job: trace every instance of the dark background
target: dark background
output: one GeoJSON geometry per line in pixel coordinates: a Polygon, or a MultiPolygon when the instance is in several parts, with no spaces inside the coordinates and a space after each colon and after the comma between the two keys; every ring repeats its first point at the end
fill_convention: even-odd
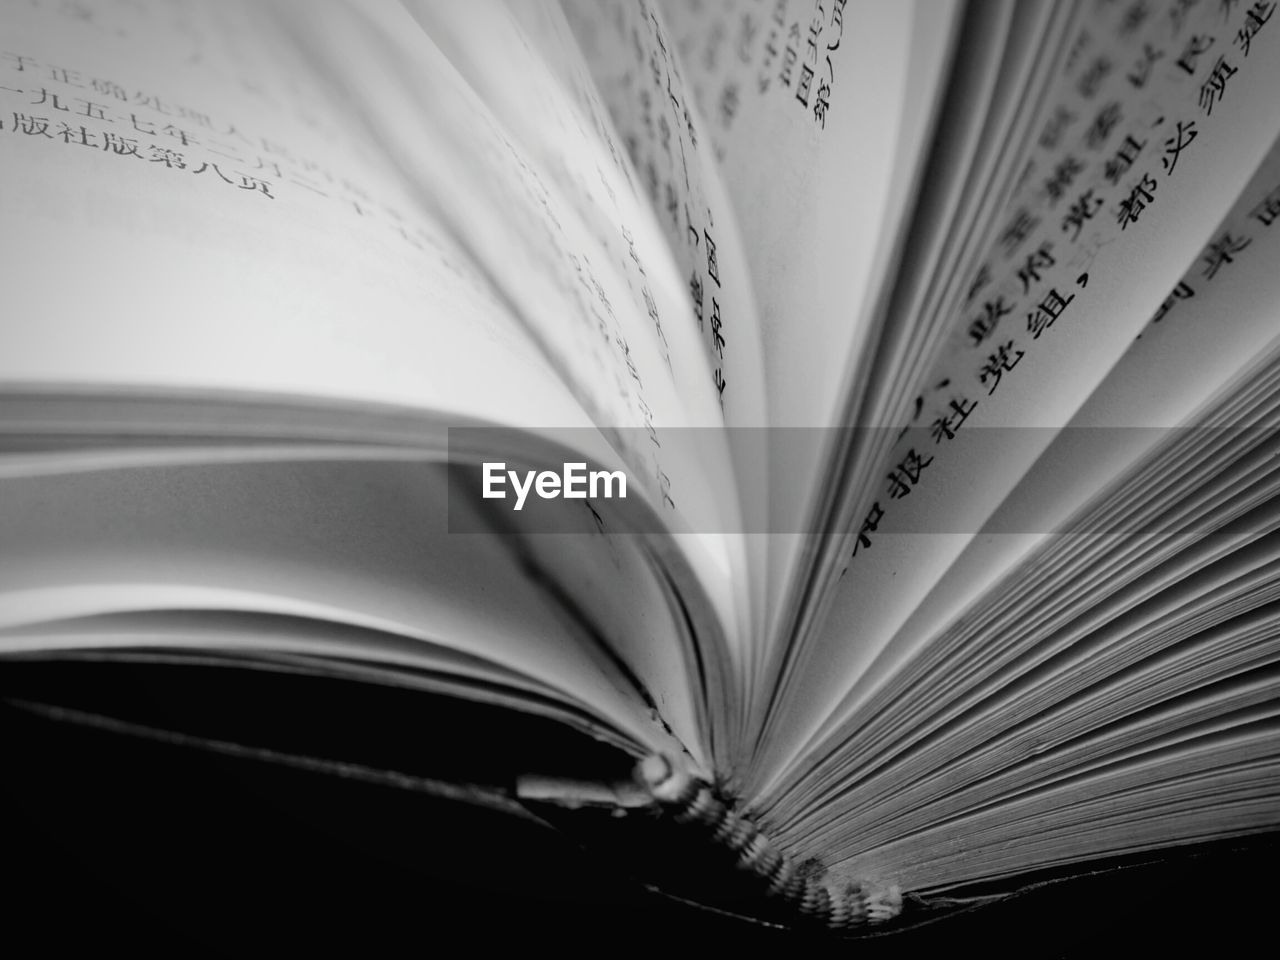
{"type": "MultiPolygon", "coordinates": [[[[257,738],[278,749],[320,754],[504,789],[507,770],[583,766],[612,776],[617,757],[550,724],[444,699],[325,679],[269,674],[230,667],[19,663],[0,666],[0,751],[4,760],[3,922],[7,943],[21,936],[46,949],[255,950],[271,946],[389,951],[473,947],[662,953],[704,948],[794,950],[820,956],[988,955],[1030,957],[1190,954],[1213,950],[1230,957],[1274,949],[1276,836],[1182,849],[1152,863],[1112,862],[1118,868],[1100,876],[1049,884],[1010,900],[854,943],[756,926],[649,893],[632,875],[633,855],[605,849],[568,823],[568,831],[412,791],[154,741],[51,719],[14,702],[61,704],[238,739],[257,738]]],[[[684,873],[679,852],[664,857],[684,873]]]]}

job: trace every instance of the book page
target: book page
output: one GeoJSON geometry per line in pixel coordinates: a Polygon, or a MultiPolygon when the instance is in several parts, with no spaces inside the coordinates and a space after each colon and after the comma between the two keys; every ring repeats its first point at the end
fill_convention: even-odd
{"type": "Polygon", "coordinates": [[[807,586],[782,613],[788,639],[771,670],[785,683],[789,671],[802,668],[796,657],[824,617],[830,582],[843,566],[852,538],[839,534],[856,528],[868,506],[867,492],[878,483],[899,425],[909,416],[916,387],[943,345],[947,325],[937,306],[950,288],[953,292],[984,248],[996,215],[1013,187],[1009,180],[1029,146],[1031,123],[1062,59],[1053,55],[1068,31],[1073,7],[1025,3],[969,7],[956,45],[964,51],[951,73],[927,168],[921,174],[918,199],[893,285],[883,309],[877,312],[875,346],[850,375],[843,421],[855,428],[837,432],[831,469],[837,479],[828,485],[810,528],[821,535],[804,538],[807,554],[797,566],[797,581],[807,586]]]}
{"type": "MultiPolygon", "coordinates": [[[[1183,624],[1207,625],[1206,617],[1232,616],[1269,601],[1274,592],[1261,568],[1275,559],[1244,544],[1275,526],[1275,508],[1256,507],[1275,492],[1274,443],[1264,426],[1274,420],[1279,342],[1275,325],[1276,276],[1270,266],[1280,238],[1270,227],[1280,175],[1280,152],[1274,149],[1187,273],[1122,359],[924,602],[860,679],[850,696],[860,705],[827,740],[833,744],[873,716],[900,736],[914,736],[978,702],[982,705],[954,727],[983,742],[1017,726],[1024,704],[1059,702],[1089,683],[1103,684],[1116,663],[1151,655],[1160,635],[1180,637],[1183,624]],[[1228,604],[1222,595],[1193,620],[1185,605],[1193,601],[1195,578],[1215,559],[1242,583],[1262,577],[1228,604]],[[1144,594],[1163,589],[1144,618],[1120,601],[1136,582],[1146,583],[1144,594]],[[902,690],[909,687],[930,693],[912,697],[909,719],[898,705],[902,690]],[[1239,552],[1222,557],[1225,533],[1240,537],[1239,552]],[[1055,666],[1038,674],[1031,668],[1048,661],[1055,666]],[[976,667],[959,673],[957,657],[976,667]],[[1247,513],[1245,520],[1226,528],[1228,519],[1247,513]]],[[[930,763],[928,751],[912,750],[912,762],[930,763]]]]}
{"type": "MultiPolygon", "coordinates": [[[[295,24],[271,5],[107,6],[88,20],[70,20],[53,3],[9,8],[1,144],[30,181],[29,189],[5,193],[5,205],[29,227],[5,234],[6,271],[25,278],[14,313],[51,319],[15,337],[0,376],[21,384],[106,383],[156,389],[218,389],[401,404],[508,423],[572,427],[607,423],[642,486],[660,503],[674,503],[694,517],[716,518],[734,498],[706,493],[698,477],[712,452],[659,454],[648,428],[689,422],[642,297],[601,255],[594,280],[584,259],[599,251],[582,228],[549,251],[558,263],[554,280],[517,298],[493,280],[497,262],[505,282],[540,283],[519,255],[535,238],[506,230],[505,249],[476,253],[381,145],[369,130],[369,109],[333,91],[357,86],[310,61],[290,39],[295,24]],[[554,337],[539,335],[522,314],[536,303],[554,337]],[[82,284],[58,282],[64,263],[82,271],[82,284]],[[108,325],[91,320],[106,304],[121,304],[108,325]]],[[[515,187],[503,217],[521,208],[530,230],[563,221],[531,182],[515,187]]],[[[496,227],[493,190],[473,179],[475,195],[450,187],[471,219],[496,227]]],[[[361,12],[332,3],[315,22],[336,31],[347,18],[377,34],[361,12]]],[[[465,85],[437,56],[436,67],[470,102],[466,122],[478,131],[484,115],[465,85]]],[[[701,426],[720,421],[713,391],[705,386],[699,416],[701,426]]],[[[685,305],[679,292],[653,290],[658,302],[685,305]]],[[[686,526],[707,531],[728,526],[708,518],[686,526]]]]}
{"type": "MultiPolygon", "coordinates": [[[[442,41],[439,47],[408,11],[367,5],[347,24],[337,15],[321,28],[300,26],[299,41],[320,63],[338,67],[354,56],[362,67],[330,91],[367,106],[369,129],[394,163],[480,262],[529,335],[578,399],[676,537],[652,545],[689,609],[711,614],[696,621],[697,658],[719,677],[708,685],[722,691],[735,683],[740,639],[748,637],[750,582],[741,546],[723,534],[741,527],[740,499],[717,392],[711,383],[687,289],[642,198],[630,194],[608,152],[557,85],[548,85],[547,69],[523,50],[519,22],[500,4],[458,10],[418,8],[417,15],[442,41]],[[415,116],[413,127],[400,122],[402,116],[415,116]]],[[[680,664],[644,648],[633,652],[663,668],[665,695],[678,700],[684,675],[680,664]]],[[[593,532],[598,519],[581,510],[578,517],[593,532]]],[[[556,424],[539,431],[555,437],[556,424]]],[[[555,555],[535,548],[549,562],[555,555]]]]}
{"type": "Polygon", "coordinates": [[[678,263],[702,338],[712,377],[730,427],[757,427],[766,425],[760,333],[746,260],[730,203],[717,171],[711,147],[704,134],[707,124],[685,83],[682,69],[659,9],[650,3],[605,2],[571,2],[564,3],[568,22],[587,62],[595,89],[592,106],[609,120],[628,161],[627,176],[659,215],[660,228],[678,263]]]}
{"type": "MultiPolygon", "coordinates": [[[[887,288],[922,159],[958,14],[953,5],[932,5],[920,16],[909,3],[839,3],[745,3],[567,4],[567,9],[615,123],[659,210],[669,211],[677,251],[685,247],[698,269],[698,206],[683,211],[679,179],[670,173],[686,174],[691,149],[715,154],[739,226],[760,318],[769,426],[823,428],[834,421],[873,333],[872,312],[887,288]]],[[[784,599],[793,589],[807,545],[800,536],[819,496],[824,446],[771,429],[746,438],[768,457],[768,511],[763,524],[747,527],[772,533],[748,539],[757,559],[757,610],[765,608],[755,676],[763,676],[783,629],[784,599]]],[[[708,235],[722,251],[724,230],[709,230],[708,235]]],[[[709,287],[690,278],[695,300],[709,287]]],[[[710,203],[707,218],[724,223],[710,203]]]]}
{"type": "Polygon", "coordinates": [[[815,646],[805,682],[788,691],[789,702],[805,705],[790,716],[793,740],[776,742],[779,758],[794,750],[852,685],[1051,440],[1053,429],[982,430],[977,427],[1061,427],[1080,408],[1161,303],[1254,172],[1280,129],[1280,115],[1270,92],[1280,80],[1280,64],[1265,26],[1253,31],[1245,9],[1224,12],[1206,5],[1134,18],[1118,6],[1091,20],[1075,39],[1040,139],[991,258],[993,279],[980,298],[993,307],[956,326],[954,349],[929,379],[934,389],[921,399],[918,426],[902,437],[883,485],[857,540],[822,641],[815,646]]]}
{"type": "MultiPolygon", "coordinates": [[[[639,175],[597,92],[569,25],[555,2],[509,4],[488,0],[463,6],[410,2],[409,10],[501,122],[589,226],[608,263],[625,265],[631,294],[655,326],[679,397],[702,397],[710,384],[721,408],[715,427],[693,427],[694,446],[726,444],[719,426],[763,426],[759,338],[743,261],[722,195],[712,200],[713,172],[692,141],[685,152],[687,167],[667,169],[667,192],[685,210],[714,210],[725,228],[692,245],[687,228],[674,229],[669,204],[660,220],[656,213],[657,194],[642,188],[639,175]],[[675,286],[675,301],[660,300],[655,291],[675,286]]],[[[745,486],[742,510],[759,514],[764,510],[763,459],[733,445],[740,432],[727,434],[733,474],[712,479],[729,518],[738,489],[745,486]]],[[[731,633],[736,660],[747,654],[736,649],[752,639],[752,624],[760,618],[748,609],[762,591],[751,588],[763,565],[748,566],[744,550],[726,549],[742,625],[731,633]]],[[[681,155],[668,143],[667,164],[681,166],[681,155]]],[[[740,530],[743,520],[710,532],[740,530]]]]}
{"type": "MultiPolygon", "coordinates": [[[[615,262],[578,208],[519,145],[402,8],[358,4],[108,3],[82,17],[53,0],[0,9],[5,29],[0,71],[0,150],[19,190],[4,187],[0,269],[14,291],[0,355],[0,378],[14,394],[137,396],[370,410],[428,425],[408,442],[443,455],[448,425],[497,424],[592,438],[602,463],[626,465],[634,499],[659,514],[659,527],[698,532],[677,539],[668,564],[692,606],[707,615],[698,628],[710,649],[737,633],[731,556],[711,531],[732,528],[737,508],[728,456],[717,430],[705,444],[672,428],[721,426],[723,416],[705,368],[682,278],[664,263],[615,262]],[[641,276],[665,325],[660,332],[648,306],[641,276]],[[691,356],[699,365],[696,377],[679,374],[691,356]]],[[[674,702],[689,700],[683,656],[671,656],[650,684],[674,702]]],[[[237,418],[235,402],[201,408],[195,419],[237,418]]],[[[694,743],[701,733],[686,725],[681,738],[694,743]]]]}
{"type": "MultiPolygon", "coordinates": [[[[807,807],[844,846],[877,846],[867,827],[891,819],[890,835],[908,836],[974,803],[986,806],[995,794],[1015,792],[1019,773],[1039,777],[1077,759],[1097,762],[1097,754],[1076,751],[1084,733],[1104,741],[1123,725],[1145,727],[1154,707],[1185,722],[1195,715],[1168,702],[1184,692],[1220,702],[1213,682],[1267,663],[1275,654],[1256,642],[1263,636],[1251,611],[1271,620],[1280,576],[1280,512],[1274,499],[1279,488],[1274,438],[1246,456],[1228,453],[1209,456],[1221,476],[1203,487],[1183,486],[1180,510],[1192,524],[1184,531],[1138,537],[1100,538],[1087,546],[1111,541],[1113,549],[1095,557],[1070,548],[1043,553],[1036,578],[1025,590],[1017,583],[956,623],[946,644],[934,649],[929,679],[912,676],[918,694],[905,701],[887,690],[839,765],[827,766],[823,778],[835,801],[807,807]],[[859,790],[840,789],[845,777],[857,778],[859,790]],[[885,819],[886,797],[902,804],[885,819]]],[[[1269,399],[1258,398],[1271,419],[1277,408],[1273,381],[1269,399]]],[[[1145,503],[1152,488],[1132,492],[1145,503]]]]}
{"type": "MultiPolygon", "coordinates": [[[[895,638],[894,647],[910,649],[952,618],[964,604],[997,580],[1017,559],[1046,539],[1094,496],[1159,445],[1176,440],[1188,418],[1220,392],[1241,387],[1258,359],[1271,356],[1279,337],[1272,307],[1277,284],[1270,266],[1280,255],[1280,232],[1271,229],[1280,211],[1280,150],[1276,145],[1185,275],[1169,292],[1121,360],[984,527],[984,536],[968,546],[963,556],[895,638]]],[[[1216,429],[1206,426],[1206,438],[1216,429]]]]}
{"type": "Polygon", "coordinates": [[[524,336],[476,265],[433,217],[416,202],[349,114],[325,96],[322,85],[253,5],[103,3],[77,17],[71,6],[50,2],[5,5],[0,80],[0,147],[11,182],[3,191],[3,272],[12,289],[0,374],[7,384],[53,390],[76,386],[269,394],[361,403],[381,403],[508,423],[589,422],[524,336]]]}
{"type": "MultiPolygon", "coordinates": [[[[262,638],[258,649],[324,651],[327,638],[370,631],[399,641],[366,645],[363,656],[374,661],[429,666],[436,645],[516,673],[579,703],[649,745],[667,742],[622,673],[569,623],[498,538],[447,535],[445,466],[403,460],[365,463],[325,461],[177,464],[8,478],[0,482],[0,537],[9,546],[0,562],[0,652],[33,649],[30,632],[44,625],[112,614],[215,613],[317,620],[313,638],[273,647],[271,634],[262,638]]],[[[138,641],[137,634],[95,635],[89,647],[138,641]]],[[[157,645],[171,648],[175,641],[158,633],[157,645]]]]}
{"type": "Polygon", "coordinates": [[[411,638],[327,621],[275,614],[181,609],[175,611],[154,609],[48,620],[0,630],[0,642],[7,656],[47,657],[53,659],[113,657],[159,661],[169,657],[191,660],[231,655],[245,658],[242,662],[276,664],[306,658],[327,663],[331,673],[348,669],[357,676],[377,664],[386,679],[410,685],[425,675],[476,684],[476,698],[500,686],[510,702],[525,694],[533,698],[560,699],[564,694],[504,666],[419,638],[411,638]]]}
{"type": "MultiPolygon", "coordinates": [[[[722,405],[744,522],[734,532],[758,533],[769,527],[769,488],[768,401],[762,355],[763,337],[755,305],[749,266],[729,198],[705,133],[707,123],[686,84],[681,63],[659,9],[653,4],[621,2],[564,2],[564,17],[546,16],[536,23],[529,13],[538,6],[519,2],[512,4],[550,62],[559,64],[562,81],[590,116],[624,169],[628,187],[646,198],[683,278],[703,343],[709,374],[722,405]]],[[[739,581],[745,588],[742,664],[736,684],[742,689],[756,690],[755,675],[767,644],[766,605],[770,590],[768,537],[736,537],[748,564],[739,581]]]]}
{"type": "MultiPolygon", "coordinates": [[[[330,88],[330,95],[365,105],[367,128],[425,205],[431,205],[479,261],[541,351],[654,494],[654,500],[692,518],[689,529],[711,530],[727,499],[707,497],[696,476],[702,470],[718,478],[724,466],[708,448],[696,453],[665,449],[648,428],[722,425],[723,419],[710,382],[686,372],[701,363],[695,324],[678,319],[691,313],[680,277],[663,269],[670,264],[644,262],[630,256],[616,261],[599,238],[601,208],[569,199],[566,190],[583,185],[579,170],[560,181],[488,105],[405,10],[367,4],[346,16],[340,6],[321,23],[303,16],[298,4],[290,21],[315,62],[333,73],[354,57],[362,63],[330,88]],[[399,122],[402,116],[415,116],[414,126],[399,122]]],[[[617,233],[630,230],[625,208],[617,207],[617,233]]],[[[509,73],[501,82],[512,87],[520,79],[509,73]]]]}
{"type": "Polygon", "coordinates": [[[337,76],[328,93],[364,106],[366,127],[424,205],[434,210],[473,255],[531,339],[621,458],[634,482],[660,510],[670,528],[687,536],[680,541],[729,636],[736,634],[739,609],[732,595],[730,546],[717,532],[741,523],[721,412],[713,389],[704,376],[696,329],[680,277],[657,263],[613,260],[598,237],[599,225],[565,197],[565,188],[495,115],[405,9],[380,6],[338,7],[321,22],[306,19],[299,3],[288,23],[318,68],[337,76]],[[646,288],[657,313],[672,319],[656,325],[645,298],[646,288]],[[344,66],[358,60],[358,71],[344,66]],[[699,374],[684,375],[695,364],[699,374]]]}
{"type": "MultiPolygon", "coordinates": [[[[866,351],[875,308],[890,278],[912,191],[919,173],[958,14],[957,5],[845,0],[686,3],[675,0],[658,4],[669,21],[687,76],[707,119],[706,136],[718,157],[744,238],[763,327],[770,424],[775,427],[824,428],[833,424],[843,405],[846,376],[866,351]]],[[[805,530],[821,454],[815,445],[800,444],[805,462],[788,462],[772,480],[771,531],[805,530]]],[[[784,537],[772,579],[777,590],[787,578],[793,560],[784,537]]]]}

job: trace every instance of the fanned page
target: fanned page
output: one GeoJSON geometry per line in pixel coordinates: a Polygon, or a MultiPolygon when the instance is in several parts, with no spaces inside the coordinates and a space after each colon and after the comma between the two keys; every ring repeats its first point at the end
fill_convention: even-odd
{"type": "MultiPolygon", "coordinates": [[[[415,17],[505,123],[584,212],[611,261],[624,265],[660,335],[668,361],[676,366],[681,395],[703,396],[709,382],[724,414],[670,435],[676,445],[691,449],[726,445],[724,426],[740,428],[763,426],[764,395],[760,390],[760,337],[743,257],[729,210],[709,157],[698,145],[692,104],[684,105],[678,75],[668,70],[663,87],[650,89],[648,102],[663,108],[646,126],[669,131],[663,148],[665,200],[659,209],[654,189],[642,189],[642,178],[654,174],[653,157],[640,164],[623,147],[558,2],[482,3],[460,7],[427,3],[408,4],[415,17]],[[679,273],[682,288],[660,310],[650,287],[679,273]],[[679,327],[682,336],[664,334],[662,316],[679,327]],[[695,330],[703,350],[691,349],[690,331],[695,330]]],[[[724,545],[741,528],[757,525],[765,507],[764,460],[749,431],[734,429],[726,434],[732,474],[708,475],[717,500],[727,506],[719,526],[694,528],[724,545]]],[[[734,541],[725,550],[740,617],[728,634],[735,694],[747,683],[751,643],[762,619],[763,563],[734,541]]],[[[655,56],[661,49],[661,38],[646,36],[655,56]]],[[[625,17],[629,8],[620,6],[614,12],[625,17]]]]}
{"type": "Polygon", "coordinates": [[[1161,11],[1094,4],[1076,32],[1004,220],[953,316],[951,346],[926,378],[869,503],[825,624],[780,699],[786,710],[768,745],[760,811],[796,848],[860,877],[897,878],[913,889],[942,888],[1090,857],[1275,827],[1273,717],[1259,702],[1274,697],[1266,636],[1272,562],[1268,424],[1271,420],[1275,282],[1268,258],[1276,169],[1268,156],[1280,130],[1274,97],[1280,60],[1267,38],[1268,9],[1183,5],[1161,11]],[[1220,788],[1210,803],[1196,783],[1220,788]]]}
{"type": "MultiPolygon", "coordinates": [[[[4,189],[3,268],[14,289],[9,325],[0,361],[8,477],[218,459],[444,461],[450,426],[519,428],[513,447],[459,454],[540,462],[566,450],[634,477],[631,499],[572,510],[564,528],[585,546],[580,555],[542,575],[571,579],[584,562],[599,582],[572,616],[577,638],[608,636],[600,654],[625,668],[612,676],[645,711],[658,702],[680,740],[705,763],[710,698],[726,696],[727,642],[745,618],[741,551],[704,533],[739,524],[728,450],[719,431],[679,440],[685,428],[720,427],[724,420],[685,287],[649,210],[625,193],[624,169],[607,167],[596,189],[581,196],[546,171],[546,159],[512,133],[403,8],[357,4],[107,3],[82,17],[58,3],[6,6],[0,144],[14,188],[4,189]],[[614,523],[696,534],[606,543],[598,525],[614,523]]],[[[472,654],[506,659],[478,630],[466,641],[472,654]]],[[[538,115],[560,123],[567,107],[534,103],[538,115]]],[[[507,570],[521,578],[548,552],[507,570]]],[[[599,158],[608,145],[585,139],[599,158]]]]}
{"type": "MultiPolygon", "coordinates": [[[[760,308],[767,431],[735,432],[752,454],[768,458],[768,506],[762,517],[748,516],[748,531],[771,533],[751,540],[764,588],[756,591],[761,627],[744,707],[749,729],[756,716],[802,583],[809,542],[798,533],[810,527],[829,488],[819,481],[827,473],[835,434],[821,429],[839,420],[849,373],[870,363],[881,302],[887,291],[924,159],[958,19],[957,6],[873,2],[814,5],[798,1],[765,7],[750,3],[568,3],[569,17],[619,133],[658,211],[667,211],[674,248],[688,258],[691,294],[711,323],[725,316],[724,337],[709,329],[717,356],[734,365],[736,309],[726,314],[726,295],[748,279],[725,267],[710,270],[733,228],[716,197],[721,176],[741,233],[751,290],[760,308]],[[711,156],[718,160],[719,176],[706,174],[688,204],[690,169],[711,156]]],[[[729,427],[752,426],[752,420],[726,408],[729,427]]]]}
{"type": "Polygon", "coordinates": [[[1236,30],[1198,7],[1184,22],[1153,16],[1126,32],[1108,22],[1123,11],[1105,11],[1080,30],[1043,116],[1043,129],[989,257],[990,282],[970,308],[955,304],[953,347],[922,383],[916,422],[895,444],[852,543],[824,635],[812,643],[786,699],[805,706],[788,711],[789,735],[772,738],[770,749],[791,756],[880,652],[963,547],[1116,362],[1234,201],[1273,140],[1278,122],[1269,95],[1275,58],[1242,57],[1229,94],[1209,100],[1200,95],[1215,62],[1205,56],[1196,75],[1171,60],[1135,83],[1121,66],[1143,56],[1147,45],[1182,48],[1209,30],[1229,42],[1236,30]],[[971,321],[987,302],[1009,311],[1002,326],[975,340],[971,321]],[[1127,177],[1164,177],[1169,204],[1147,203],[1127,177]],[[1147,144],[1146,160],[1126,165],[1127,135],[1147,144]],[[1053,135],[1062,110],[1079,121],[1053,135]],[[1056,176],[1059,167],[1081,170],[1063,185],[1056,176]],[[1083,207],[1075,201],[1092,189],[1083,207]]]}
{"type": "Polygon", "coordinates": [[[147,648],[244,653],[253,656],[307,655],[398,670],[407,684],[417,675],[528,695],[524,706],[590,728],[592,717],[608,717],[626,736],[610,735],[624,743],[653,741],[643,706],[627,695],[627,681],[602,653],[576,643],[563,621],[498,540],[447,536],[445,468],[399,459],[369,464],[319,454],[307,463],[281,455],[253,462],[237,457],[182,463],[146,463],[124,468],[53,468],[3,480],[0,536],[8,546],[0,563],[0,649],[9,655],[147,648]],[[505,603],[485,602],[497,590],[505,603]]]}
{"type": "MultiPolygon", "coordinates": [[[[741,505],[742,521],[731,533],[760,531],[768,525],[768,449],[762,429],[767,426],[761,331],[755,307],[748,263],[729,198],[705,135],[706,123],[684,78],[680,61],[656,9],[639,3],[533,3],[513,2],[509,5],[543,58],[557,68],[563,85],[581,105],[592,124],[602,130],[615,160],[627,170],[628,186],[652,208],[682,276],[703,343],[709,375],[721,402],[741,505]]],[[[739,582],[748,587],[751,618],[742,625],[736,647],[743,664],[737,675],[738,690],[757,687],[753,668],[764,638],[768,575],[767,539],[748,537],[740,540],[750,563],[739,582]]]]}
{"type": "Polygon", "coordinates": [[[1276,369],[1280,348],[1275,327],[1274,214],[1280,155],[1274,148],[1235,206],[1116,367],[998,512],[990,527],[1002,532],[977,539],[895,641],[920,636],[931,625],[927,653],[891,672],[877,664],[864,679],[866,698],[842,733],[823,748],[845,758],[806,785],[811,800],[826,794],[813,840],[857,872],[885,870],[899,856],[915,861],[905,878],[916,886],[941,886],[1024,869],[1042,856],[1063,864],[1088,852],[1129,850],[1274,827],[1274,789],[1264,772],[1254,781],[1252,798],[1231,792],[1235,761],[1215,731],[1227,731],[1226,744],[1253,736],[1254,769],[1273,762],[1272,712],[1257,705],[1275,701],[1276,489],[1273,466],[1276,369]],[[935,861],[926,852],[972,831],[1022,854],[935,861]],[[1214,805],[1176,792],[1197,767],[1223,788],[1214,805]],[[979,806],[1020,796],[1017,817],[979,815],[979,806]],[[982,597],[936,632],[939,616],[957,596],[982,597]],[[1220,257],[1225,234],[1242,249],[1227,262],[1220,257]],[[931,691],[903,706],[904,690],[923,684],[931,691]],[[1161,796],[1181,805],[1175,816],[1160,810],[1161,796]],[[1134,790],[1133,802],[1107,799],[1125,788],[1134,790]]]}
{"type": "Polygon", "coordinates": [[[892,279],[940,100],[961,9],[955,4],[870,1],[813,4],[800,0],[764,5],[728,0],[718,3],[660,2],[708,121],[708,131],[741,223],[762,321],[770,430],[769,600],[768,635],[775,643],[793,628],[794,598],[805,590],[811,544],[799,533],[821,527],[820,506],[830,491],[818,479],[829,474],[836,434],[824,428],[842,424],[850,371],[863,371],[871,360],[882,302],[892,279]]]}

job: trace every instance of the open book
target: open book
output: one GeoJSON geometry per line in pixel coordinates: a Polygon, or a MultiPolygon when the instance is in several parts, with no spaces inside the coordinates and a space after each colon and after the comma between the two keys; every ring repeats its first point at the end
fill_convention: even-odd
{"type": "MultiPolygon", "coordinates": [[[[339,678],[562,729],[564,748],[514,764],[504,803],[667,812],[688,843],[724,847],[759,883],[761,899],[832,928],[888,920],[913,903],[1129,853],[1280,829],[1280,441],[1274,432],[1280,398],[1280,22],[1274,2],[938,2],[931,0],[205,2],[29,0],[0,7],[0,258],[5,302],[0,351],[0,651],[9,677],[29,664],[169,663],[339,678]]],[[[111,716],[56,698],[29,707],[155,731],[137,704],[111,716]]]]}

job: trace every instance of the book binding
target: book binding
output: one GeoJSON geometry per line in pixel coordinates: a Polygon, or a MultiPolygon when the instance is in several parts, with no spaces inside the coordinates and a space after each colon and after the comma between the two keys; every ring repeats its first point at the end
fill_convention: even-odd
{"type": "Polygon", "coordinates": [[[900,915],[904,901],[898,885],[878,886],[862,881],[826,882],[782,851],[752,820],[736,811],[719,793],[713,785],[686,772],[660,754],[652,754],[637,765],[636,775],[658,806],[678,823],[708,832],[713,842],[732,852],[739,868],[760,878],[769,897],[792,908],[804,920],[834,930],[845,930],[888,921],[900,915]]]}

